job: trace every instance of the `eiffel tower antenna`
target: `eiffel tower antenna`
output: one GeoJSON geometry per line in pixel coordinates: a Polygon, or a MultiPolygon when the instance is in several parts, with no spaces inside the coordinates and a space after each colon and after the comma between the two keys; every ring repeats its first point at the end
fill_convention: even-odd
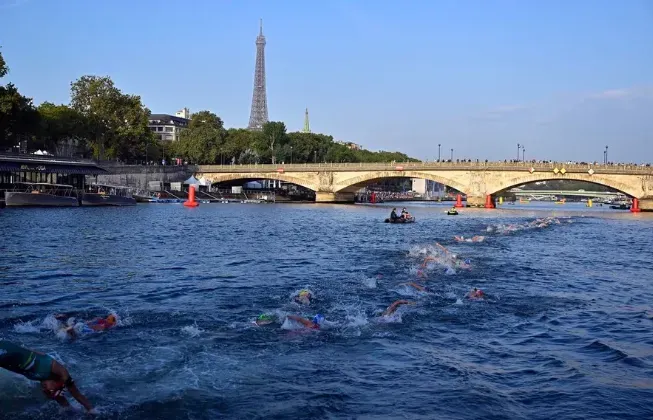
{"type": "Polygon", "coordinates": [[[262,18],[260,21],[260,32],[256,39],[256,58],[253,95],[248,129],[253,130],[261,130],[263,126],[268,120],[268,113],[266,91],[265,60],[265,55],[264,51],[266,42],[263,32],[262,18]]]}
{"type": "Polygon", "coordinates": [[[304,125],[303,132],[306,133],[310,133],[309,115],[308,108],[306,108],[305,113],[304,125]]]}

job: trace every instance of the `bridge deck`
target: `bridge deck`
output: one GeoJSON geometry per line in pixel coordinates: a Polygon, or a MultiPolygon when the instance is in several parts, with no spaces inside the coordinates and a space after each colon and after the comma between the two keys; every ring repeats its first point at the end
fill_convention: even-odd
{"type": "Polygon", "coordinates": [[[512,163],[496,162],[405,162],[403,163],[340,163],[274,164],[218,165],[197,165],[198,172],[207,173],[228,173],[275,172],[279,171],[288,172],[315,172],[368,171],[372,170],[379,171],[395,171],[408,170],[412,171],[427,170],[452,170],[467,171],[471,170],[502,171],[527,171],[532,168],[536,171],[553,171],[556,167],[559,171],[563,169],[568,173],[586,173],[591,169],[597,174],[618,174],[653,175],[653,166],[623,165],[583,164],[518,162],[512,163]]]}

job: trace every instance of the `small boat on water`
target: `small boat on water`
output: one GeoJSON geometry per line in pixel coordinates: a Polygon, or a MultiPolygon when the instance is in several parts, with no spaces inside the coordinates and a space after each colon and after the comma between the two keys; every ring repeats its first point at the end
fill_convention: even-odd
{"type": "Polygon", "coordinates": [[[113,186],[101,184],[92,184],[90,192],[83,192],[81,199],[81,206],[129,206],[136,205],[136,200],[131,193],[131,187],[113,186]]]}
{"type": "Polygon", "coordinates": [[[5,203],[6,207],[79,207],[79,200],[74,194],[72,185],[44,183],[37,183],[24,182],[16,183],[15,191],[5,191],[5,203]]]}
{"type": "Polygon", "coordinates": [[[457,210],[453,209],[451,210],[449,210],[445,213],[448,215],[457,215],[459,214],[457,210]]]}
{"type": "Polygon", "coordinates": [[[617,203],[610,206],[611,209],[622,210],[628,210],[630,209],[630,205],[628,203],[622,202],[624,203],[617,203]]]}
{"type": "Polygon", "coordinates": [[[408,218],[403,218],[391,219],[389,218],[385,219],[384,223],[414,223],[415,221],[415,217],[410,217],[408,218]]]}

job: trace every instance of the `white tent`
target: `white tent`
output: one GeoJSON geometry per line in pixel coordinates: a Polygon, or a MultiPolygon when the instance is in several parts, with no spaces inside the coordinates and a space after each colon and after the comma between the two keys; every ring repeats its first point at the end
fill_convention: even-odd
{"type": "Polygon", "coordinates": [[[185,185],[201,185],[201,182],[193,176],[192,176],[185,181],[184,182],[185,185]]]}
{"type": "Polygon", "coordinates": [[[203,186],[210,186],[211,184],[212,183],[203,177],[199,180],[199,184],[203,186]]]}

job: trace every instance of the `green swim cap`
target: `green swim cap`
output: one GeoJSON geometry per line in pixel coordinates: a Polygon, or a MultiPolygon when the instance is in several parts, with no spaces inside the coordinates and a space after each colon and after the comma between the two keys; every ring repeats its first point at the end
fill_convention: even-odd
{"type": "Polygon", "coordinates": [[[257,320],[260,321],[272,321],[274,320],[274,316],[272,315],[266,314],[262,314],[258,316],[257,320]]]}

